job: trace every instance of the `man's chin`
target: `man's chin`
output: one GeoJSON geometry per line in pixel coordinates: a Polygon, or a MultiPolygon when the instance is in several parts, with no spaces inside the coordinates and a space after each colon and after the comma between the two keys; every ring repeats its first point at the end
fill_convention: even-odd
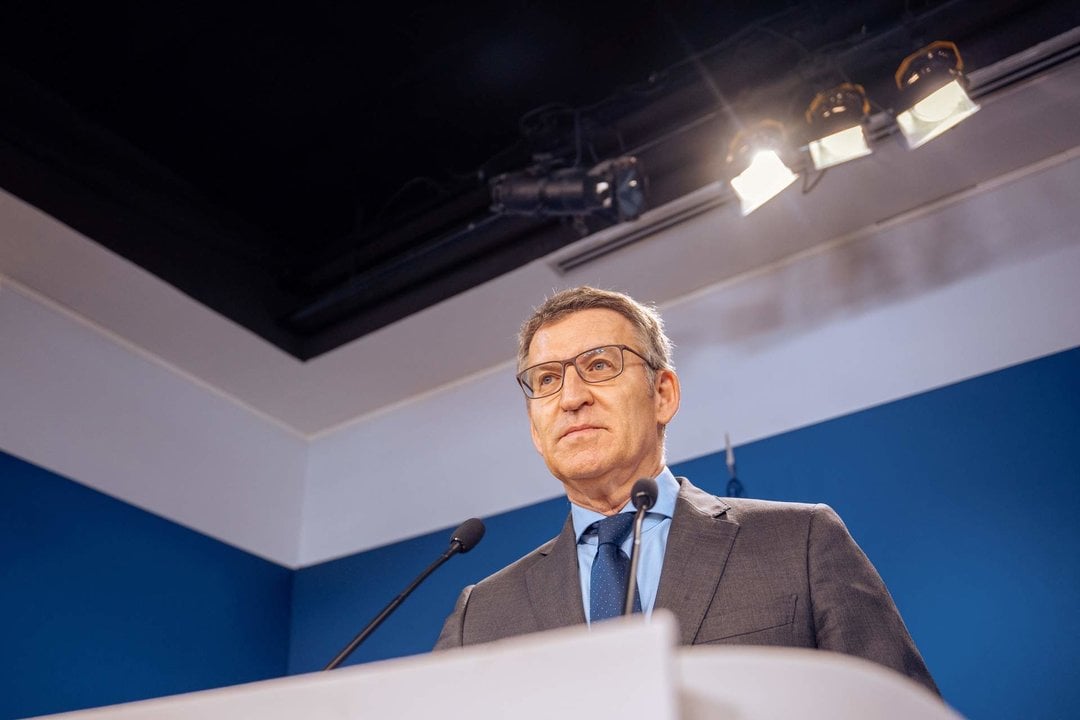
{"type": "Polygon", "coordinates": [[[580,484],[601,479],[611,471],[610,465],[598,460],[582,462],[580,461],[548,466],[554,476],[566,484],[580,484]]]}

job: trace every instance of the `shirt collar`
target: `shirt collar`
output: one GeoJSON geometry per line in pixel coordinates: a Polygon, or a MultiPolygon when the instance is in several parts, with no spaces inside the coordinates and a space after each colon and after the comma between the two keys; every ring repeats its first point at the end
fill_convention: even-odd
{"type": "MultiPolygon", "coordinates": [[[[656,478],[658,489],[658,495],[657,500],[653,507],[648,511],[647,516],[659,516],[665,518],[672,518],[675,508],[676,499],[680,486],[669,468],[665,466],[656,478]]],[[[602,514],[571,503],[571,515],[576,537],[579,542],[586,531],[594,523],[606,517],[602,514]]],[[[628,501],[619,512],[635,512],[632,504],[628,501]]]]}

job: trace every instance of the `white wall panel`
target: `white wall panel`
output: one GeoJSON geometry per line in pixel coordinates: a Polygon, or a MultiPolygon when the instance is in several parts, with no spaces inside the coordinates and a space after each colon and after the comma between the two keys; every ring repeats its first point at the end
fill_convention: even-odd
{"type": "Polygon", "coordinates": [[[0,449],[204,533],[288,566],[295,563],[301,518],[302,487],[307,449],[305,440],[233,401],[140,353],[9,283],[0,283],[0,449]]]}
{"type": "Polygon", "coordinates": [[[684,388],[684,406],[670,434],[669,449],[675,459],[695,457],[721,448],[725,430],[738,444],[855,411],[1080,345],[1080,218],[1080,208],[1071,196],[1080,184],[1080,161],[1074,159],[863,235],[669,305],[666,310],[669,334],[678,342],[677,361],[684,388]]]}
{"type": "Polygon", "coordinates": [[[560,493],[561,485],[548,474],[529,437],[524,400],[513,379],[514,369],[511,364],[311,441],[301,565],[410,537],[460,522],[469,517],[487,515],[549,498],[560,493]]]}

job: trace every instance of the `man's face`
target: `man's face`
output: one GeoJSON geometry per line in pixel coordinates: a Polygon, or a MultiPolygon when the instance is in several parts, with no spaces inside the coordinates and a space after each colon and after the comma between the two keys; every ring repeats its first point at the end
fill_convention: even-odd
{"type": "MultiPolygon", "coordinates": [[[[672,371],[658,371],[651,386],[644,361],[626,351],[624,372],[616,378],[593,384],[585,383],[571,364],[565,367],[563,389],[551,396],[527,401],[533,442],[552,474],[565,484],[571,500],[589,506],[581,497],[617,499],[612,493],[629,492],[630,485],[641,477],[654,477],[662,467],[663,449],[659,426],[669,423],[678,407],[678,381],[672,371]]],[[[541,328],[533,337],[525,365],[570,359],[582,352],[600,346],[622,344],[644,354],[644,350],[630,322],[617,312],[605,309],[591,309],[578,312],[541,328]]]]}

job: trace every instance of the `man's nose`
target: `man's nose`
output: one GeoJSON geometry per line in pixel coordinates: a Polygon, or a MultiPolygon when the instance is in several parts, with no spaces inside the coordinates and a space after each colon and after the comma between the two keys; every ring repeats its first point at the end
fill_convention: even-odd
{"type": "Polygon", "coordinates": [[[565,410],[575,410],[591,402],[592,397],[590,385],[581,378],[574,364],[568,364],[564,369],[564,376],[560,399],[560,406],[565,410]]]}

